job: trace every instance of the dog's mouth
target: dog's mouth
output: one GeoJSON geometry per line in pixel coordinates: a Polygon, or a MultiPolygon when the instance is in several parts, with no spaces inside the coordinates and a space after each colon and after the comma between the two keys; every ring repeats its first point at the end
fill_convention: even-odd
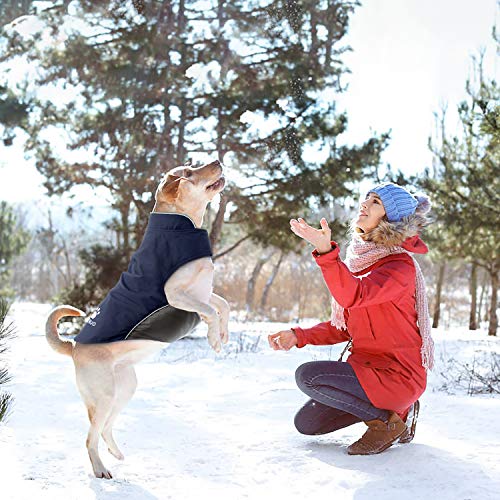
{"type": "Polygon", "coordinates": [[[225,180],[224,176],[221,176],[217,181],[213,183],[206,187],[207,190],[219,190],[223,188],[225,184],[225,180]]]}

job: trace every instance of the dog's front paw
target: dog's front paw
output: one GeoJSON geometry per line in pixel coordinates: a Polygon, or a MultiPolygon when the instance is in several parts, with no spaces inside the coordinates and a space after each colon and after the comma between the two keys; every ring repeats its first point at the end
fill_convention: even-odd
{"type": "Polygon", "coordinates": [[[208,337],[208,341],[210,346],[214,349],[216,353],[219,353],[221,350],[221,342],[219,338],[216,337],[218,336],[210,335],[209,333],[208,337]]]}
{"type": "Polygon", "coordinates": [[[125,457],[124,456],[122,452],[116,447],[117,448],[113,448],[109,447],[108,450],[116,459],[123,461],[125,457]]]}

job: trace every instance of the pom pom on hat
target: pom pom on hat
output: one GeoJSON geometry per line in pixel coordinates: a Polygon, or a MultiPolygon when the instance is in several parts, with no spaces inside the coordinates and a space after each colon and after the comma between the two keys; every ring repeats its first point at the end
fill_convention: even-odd
{"type": "Polygon", "coordinates": [[[427,214],[430,211],[431,207],[431,203],[429,199],[426,195],[420,194],[419,195],[415,195],[415,199],[416,197],[418,203],[416,208],[415,211],[416,214],[423,215],[427,214]]]}

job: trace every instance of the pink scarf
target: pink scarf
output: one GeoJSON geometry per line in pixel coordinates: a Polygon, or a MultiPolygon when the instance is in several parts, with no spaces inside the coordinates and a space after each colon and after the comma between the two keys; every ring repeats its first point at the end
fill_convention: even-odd
{"type": "MultiPolygon", "coordinates": [[[[422,340],[421,357],[422,355],[422,365],[428,370],[433,368],[434,362],[434,343],[431,336],[431,325],[428,307],[424,278],[418,262],[412,257],[416,270],[416,301],[417,323],[422,340]]],[[[356,273],[361,271],[369,267],[379,260],[389,255],[403,253],[409,253],[400,246],[387,247],[370,242],[365,241],[357,235],[354,235],[348,248],[345,263],[351,272],[356,273]]],[[[332,309],[331,324],[340,329],[347,330],[344,317],[344,310],[332,296],[332,309]]]]}

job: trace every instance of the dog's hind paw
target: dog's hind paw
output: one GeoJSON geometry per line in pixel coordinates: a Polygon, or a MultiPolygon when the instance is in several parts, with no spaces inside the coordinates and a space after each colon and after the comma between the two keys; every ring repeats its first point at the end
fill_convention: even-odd
{"type": "Polygon", "coordinates": [[[221,350],[221,344],[220,340],[214,340],[209,337],[208,340],[210,346],[214,349],[216,353],[219,353],[221,350]]]}
{"type": "Polygon", "coordinates": [[[115,450],[111,448],[108,448],[109,453],[113,455],[116,459],[120,460],[124,460],[125,457],[124,456],[122,452],[117,448],[115,450]]]}
{"type": "Polygon", "coordinates": [[[229,339],[229,325],[227,320],[225,320],[220,322],[220,338],[223,344],[227,344],[229,339]]]}
{"type": "Polygon", "coordinates": [[[101,468],[103,469],[98,469],[94,470],[95,477],[101,479],[101,478],[108,479],[112,479],[112,475],[110,471],[105,468],[101,468]]]}

